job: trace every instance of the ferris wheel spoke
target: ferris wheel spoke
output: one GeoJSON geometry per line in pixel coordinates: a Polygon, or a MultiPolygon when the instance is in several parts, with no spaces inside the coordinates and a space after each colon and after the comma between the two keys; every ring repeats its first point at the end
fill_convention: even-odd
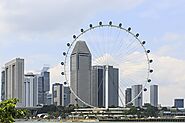
{"type": "MultiPolygon", "coordinates": [[[[98,34],[102,34],[102,32],[100,30],[102,27],[99,27],[99,30],[98,30],[99,32],[96,32],[97,35],[98,35],[98,36],[96,36],[97,37],[97,44],[96,44],[98,48],[98,50],[100,50],[101,51],[101,54],[99,56],[101,56],[102,54],[105,54],[105,52],[104,51],[105,51],[105,49],[104,46],[102,45],[102,43],[99,43],[102,42],[104,37],[100,36],[98,34]],[[97,34],[97,33],[99,33],[97,34]],[[102,51],[102,50],[104,50],[102,51]]],[[[103,34],[103,36],[105,35],[103,34]]],[[[94,45],[95,45],[95,44],[94,45]]]]}
{"type": "MultiPolygon", "coordinates": [[[[94,36],[91,34],[90,34],[87,36],[91,38],[89,38],[91,43],[90,48],[95,49],[93,50],[94,54],[93,52],[94,57],[100,56],[102,53],[100,47],[99,49],[99,45],[93,45],[94,42],[98,43],[99,41],[96,36],[94,36]]],[[[91,32],[96,33],[94,31],[91,32]]],[[[95,33],[95,35],[96,35],[96,34],[95,33]]],[[[88,39],[87,38],[87,40],[88,40],[88,39]]]]}
{"type": "Polygon", "coordinates": [[[140,60],[141,61],[146,60],[147,62],[147,58],[146,57],[143,59],[141,59],[141,57],[144,57],[144,55],[138,55],[140,54],[136,55],[138,54],[134,54],[136,50],[134,51],[129,53],[125,55],[124,53],[122,57],[119,57],[119,59],[123,62],[136,61],[138,61],[139,63],[139,58],[140,60]],[[131,57],[123,57],[125,56],[133,56],[131,57]],[[138,58],[138,59],[137,60],[137,58],[138,58]]]}
{"type": "MultiPolygon", "coordinates": [[[[118,51],[122,51],[122,52],[119,52],[116,54],[116,57],[120,57],[120,55],[126,55],[126,52],[127,52],[128,48],[129,45],[133,44],[132,42],[134,42],[134,41],[132,41],[133,39],[129,39],[129,42],[127,42],[127,40],[125,39],[123,40],[122,46],[120,48],[118,51]],[[126,46],[123,47],[124,43],[125,43],[126,46]],[[127,43],[128,43],[128,44],[127,43]],[[122,49],[123,48],[123,49],[122,49]]],[[[128,37],[129,33],[127,34],[127,37],[128,37]]]]}
{"type": "Polygon", "coordinates": [[[119,47],[113,50],[119,53],[117,54],[115,55],[118,56],[122,53],[120,53],[121,51],[124,52],[125,50],[126,49],[121,49],[125,47],[124,44],[128,43],[127,42],[126,38],[127,39],[129,35],[129,33],[126,33],[126,37],[125,40],[123,36],[123,39],[122,37],[120,41],[123,43],[119,43],[121,44],[117,46],[119,47]]]}
{"type": "Polygon", "coordinates": [[[125,54],[126,55],[130,55],[136,51],[138,50],[139,46],[138,45],[128,50],[125,54]]]}
{"type": "MultiPolygon", "coordinates": [[[[83,32],[76,36],[73,36],[74,40],[72,41],[71,45],[68,45],[68,50],[66,55],[65,56],[65,63],[64,68],[65,78],[69,86],[70,86],[71,78],[70,79],[71,74],[70,67],[74,65],[74,64],[69,65],[70,63],[70,55],[72,52],[72,50],[75,46],[76,42],[80,40],[85,41],[86,41],[87,45],[88,46],[91,53],[91,58],[92,66],[102,66],[107,65],[112,66],[119,69],[119,73],[118,86],[115,82],[114,84],[113,76],[109,72],[108,75],[110,80],[111,80],[113,88],[118,90],[119,105],[124,105],[125,96],[124,92],[127,87],[131,87],[133,85],[140,84],[144,86],[146,86],[149,77],[151,77],[149,73],[150,73],[150,66],[149,57],[143,44],[138,38],[138,34],[134,35],[131,31],[131,28],[126,29],[121,26],[123,25],[116,26],[109,22],[109,24],[103,24],[105,25],[99,23],[99,26],[94,26],[90,25],[90,28],[83,30],[80,31],[83,32]]],[[[98,94],[100,92],[103,85],[102,85],[104,81],[103,77],[99,82],[97,89],[98,94]]],[[[79,95],[75,94],[76,92],[74,91],[74,95],[77,96],[78,100],[86,105],[93,107],[93,106],[89,104],[82,99],[80,99],[79,95]]]]}
{"type": "Polygon", "coordinates": [[[113,29],[115,30],[113,33],[111,27],[109,27],[111,31],[111,34],[109,34],[109,38],[110,36],[109,41],[110,39],[109,44],[109,51],[108,51],[111,56],[114,54],[114,50],[111,49],[115,49],[117,44],[116,43],[118,40],[120,32],[120,30],[113,29]]]}

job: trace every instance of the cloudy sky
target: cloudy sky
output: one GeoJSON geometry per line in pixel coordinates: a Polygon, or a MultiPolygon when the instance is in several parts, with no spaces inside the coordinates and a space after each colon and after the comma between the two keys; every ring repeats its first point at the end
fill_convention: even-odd
{"type": "Polygon", "coordinates": [[[140,33],[141,37],[147,41],[147,47],[151,49],[152,53],[151,56],[154,60],[153,67],[155,71],[152,76],[153,84],[159,84],[159,102],[163,105],[173,105],[173,98],[185,98],[185,53],[185,23],[185,0],[162,0],[158,1],[150,0],[116,0],[112,1],[102,0],[45,0],[0,0],[0,66],[3,67],[5,63],[14,58],[20,57],[25,59],[25,72],[32,71],[39,71],[45,65],[49,65],[51,68],[51,79],[52,83],[62,80],[60,74],[61,68],[59,64],[63,59],[62,52],[66,50],[66,42],[70,42],[72,39],[72,35],[77,33],[81,27],[87,27],[91,23],[98,23],[100,20],[107,23],[111,20],[116,24],[120,22],[127,26],[131,26],[135,30],[140,33]]]}

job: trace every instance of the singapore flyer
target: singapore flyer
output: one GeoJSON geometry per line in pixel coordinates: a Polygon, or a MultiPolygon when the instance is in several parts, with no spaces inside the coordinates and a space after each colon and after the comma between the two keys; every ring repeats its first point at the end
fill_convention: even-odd
{"type": "Polygon", "coordinates": [[[70,87],[71,93],[71,104],[78,104],[79,106],[102,107],[108,108],[111,107],[125,107],[129,105],[133,105],[137,107],[142,105],[143,92],[147,91],[146,87],[151,81],[150,75],[153,71],[151,67],[153,60],[149,58],[150,50],[145,47],[146,41],[139,39],[140,35],[136,31],[136,33],[133,32],[131,27],[124,27],[122,23],[115,24],[111,21],[107,23],[99,22],[96,24],[91,24],[85,29],[80,29],[78,33],[72,36],[73,40],[66,42],[66,51],[63,52],[64,57],[64,61],[61,62],[61,65],[65,67],[61,74],[65,77],[65,85],[70,87]]]}

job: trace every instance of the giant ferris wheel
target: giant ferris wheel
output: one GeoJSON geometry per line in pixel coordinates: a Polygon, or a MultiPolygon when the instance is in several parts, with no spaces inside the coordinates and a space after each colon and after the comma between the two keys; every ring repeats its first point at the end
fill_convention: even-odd
{"type": "MultiPolygon", "coordinates": [[[[105,107],[108,107],[108,83],[111,78],[108,71],[108,66],[112,66],[119,70],[118,81],[118,90],[119,106],[126,106],[134,102],[134,100],[138,99],[141,94],[146,91],[147,84],[151,82],[150,74],[154,71],[151,68],[151,64],[153,60],[149,58],[150,50],[145,47],[146,41],[139,39],[139,33],[133,33],[131,27],[126,27],[128,28],[123,27],[122,23],[117,24],[113,24],[111,21],[106,24],[100,21],[97,25],[90,24],[86,29],[80,29],[79,34],[71,36],[73,37],[72,41],[67,43],[67,51],[63,52],[64,60],[61,64],[64,68],[61,74],[65,77],[65,85],[70,86],[71,94],[75,96],[77,100],[87,106],[94,107],[98,107],[90,103],[85,100],[79,96],[77,92],[72,88],[70,81],[71,81],[70,60],[70,56],[72,53],[74,48],[78,41],[85,41],[91,53],[92,59],[92,66],[104,66],[105,70],[104,74],[105,92],[105,107]],[[141,85],[142,87],[136,95],[132,96],[132,99],[128,102],[125,101],[125,90],[134,85],[141,85]]],[[[98,91],[102,91],[98,89],[101,84],[97,87],[98,91]]]]}

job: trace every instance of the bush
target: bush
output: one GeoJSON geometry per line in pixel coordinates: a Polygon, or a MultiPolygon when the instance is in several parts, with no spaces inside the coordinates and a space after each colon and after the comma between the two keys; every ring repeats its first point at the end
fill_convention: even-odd
{"type": "Polygon", "coordinates": [[[18,102],[18,99],[14,98],[15,99],[10,99],[0,102],[0,122],[6,123],[10,123],[14,122],[14,119],[17,118],[21,118],[25,116],[27,111],[26,110],[18,109],[14,108],[16,107],[16,103],[18,102]]]}

